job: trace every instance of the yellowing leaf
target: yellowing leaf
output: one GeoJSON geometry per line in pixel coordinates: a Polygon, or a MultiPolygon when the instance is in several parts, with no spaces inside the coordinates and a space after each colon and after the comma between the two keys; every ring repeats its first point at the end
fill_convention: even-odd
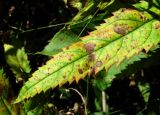
{"type": "Polygon", "coordinates": [[[82,38],[82,41],[75,43],[70,46],[62,49],[64,50],[57,54],[43,66],[38,69],[26,83],[22,88],[16,101],[19,102],[25,99],[32,97],[41,92],[46,92],[48,89],[58,87],[56,86],[61,86],[67,82],[71,83],[74,81],[78,82],[81,79],[88,75],[88,76],[96,74],[104,68],[108,71],[113,65],[119,66],[123,60],[128,59],[143,51],[148,52],[152,47],[157,45],[160,41],[160,27],[159,29],[160,22],[152,17],[151,15],[146,12],[141,12],[134,10],[121,9],[113,14],[115,15],[105,20],[105,23],[101,25],[94,31],[89,34],[89,35],[82,38]]]}

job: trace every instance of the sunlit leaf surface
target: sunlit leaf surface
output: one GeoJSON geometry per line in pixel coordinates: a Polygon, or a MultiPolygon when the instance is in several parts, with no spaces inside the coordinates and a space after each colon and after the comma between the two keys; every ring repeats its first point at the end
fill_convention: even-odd
{"type": "Polygon", "coordinates": [[[95,31],[89,33],[89,35],[82,38],[82,41],[74,43],[68,47],[64,48],[63,47],[63,51],[57,54],[43,66],[33,73],[32,77],[26,83],[22,88],[16,101],[19,102],[23,100],[34,96],[39,93],[44,92],[51,88],[56,88],[54,87],[61,86],[67,82],[71,83],[74,81],[78,82],[81,79],[88,75],[89,76],[96,74],[103,69],[107,71],[113,66],[120,66],[123,60],[129,59],[134,56],[142,52],[148,52],[153,46],[157,45],[160,41],[160,22],[152,17],[151,15],[145,12],[140,12],[135,10],[127,9],[121,9],[113,14],[113,16],[105,20],[105,23],[97,27],[95,31]]]}

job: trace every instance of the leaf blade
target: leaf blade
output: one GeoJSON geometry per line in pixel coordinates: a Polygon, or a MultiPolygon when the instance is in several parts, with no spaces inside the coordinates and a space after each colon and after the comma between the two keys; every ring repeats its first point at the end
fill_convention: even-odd
{"type": "Polygon", "coordinates": [[[66,47],[72,44],[73,43],[80,41],[79,37],[74,34],[70,31],[68,30],[63,29],[61,30],[53,37],[48,45],[40,52],[37,53],[40,54],[51,56],[58,53],[62,51],[62,48],[66,47]],[[60,44],[62,45],[59,45],[60,44]]]}
{"type": "Polygon", "coordinates": [[[82,41],[75,43],[70,46],[62,49],[63,51],[53,56],[53,58],[47,62],[44,66],[40,67],[33,75],[26,84],[22,88],[16,102],[19,102],[27,98],[32,97],[38,93],[47,91],[48,89],[57,87],[62,85],[68,82],[71,83],[74,81],[78,81],[88,75],[96,74],[104,68],[108,71],[111,66],[115,64],[119,66],[124,59],[128,59],[144,50],[147,52],[152,46],[156,45],[160,42],[160,38],[157,36],[160,36],[160,29],[155,27],[160,24],[160,22],[153,19],[151,15],[146,12],[141,12],[134,10],[122,10],[114,13],[114,16],[105,20],[107,22],[100,26],[94,31],[89,34],[89,35],[82,38],[82,41]],[[157,38],[155,40],[155,34],[157,38]]]}
{"type": "Polygon", "coordinates": [[[5,49],[5,53],[6,61],[11,68],[12,72],[16,75],[17,80],[23,76],[25,72],[26,73],[30,73],[31,69],[29,63],[30,63],[28,59],[27,53],[25,51],[24,47],[18,49],[11,45],[6,44],[4,45],[5,49]]]}

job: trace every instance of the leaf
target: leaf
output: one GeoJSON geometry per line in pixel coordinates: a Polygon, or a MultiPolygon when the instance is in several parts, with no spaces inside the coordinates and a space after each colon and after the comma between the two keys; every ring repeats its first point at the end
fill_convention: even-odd
{"type": "Polygon", "coordinates": [[[92,31],[95,26],[96,25],[100,23],[107,17],[111,16],[111,12],[116,11],[121,8],[126,6],[124,5],[126,4],[122,4],[121,2],[113,0],[104,2],[104,1],[102,2],[101,0],[95,1],[91,0],[93,1],[89,1],[85,7],[74,17],[69,26],[69,29],[71,29],[75,30],[80,29],[80,30],[79,34],[83,29],[87,28],[85,29],[92,29],[92,31]],[[101,11],[103,13],[96,13],[97,11],[101,11]]]}
{"type": "MultiPolygon", "coordinates": [[[[29,113],[27,112],[31,111],[29,112],[38,111],[36,112],[40,111],[39,112],[44,110],[43,106],[44,108],[44,104],[48,103],[47,102],[47,101],[43,99],[47,97],[44,96],[44,94],[40,94],[42,95],[38,95],[31,99],[25,102],[24,105],[25,112],[29,113]]],[[[41,114],[40,112],[39,114],[41,114]]]]}
{"type": "Polygon", "coordinates": [[[79,21],[85,19],[83,18],[88,18],[90,16],[90,12],[95,11],[93,10],[97,7],[94,6],[97,6],[100,2],[101,1],[95,2],[92,0],[90,1],[88,1],[86,6],[81,9],[78,13],[73,19],[72,21],[75,22],[79,20],[79,21]]]}
{"type": "Polygon", "coordinates": [[[8,96],[9,82],[9,81],[6,77],[5,79],[5,75],[3,69],[0,69],[0,98],[2,96],[7,97],[8,96]]]}
{"type": "MultiPolygon", "coordinates": [[[[103,91],[104,90],[105,90],[110,87],[113,80],[114,79],[119,76],[120,73],[120,76],[125,76],[129,75],[133,73],[135,73],[136,69],[135,71],[135,66],[132,65],[136,64],[134,63],[139,61],[144,58],[145,58],[145,59],[149,57],[146,53],[141,53],[143,52],[139,53],[141,54],[135,55],[128,60],[128,59],[123,60],[119,66],[116,66],[116,64],[112,65],[113,66],[109,68],[107,72],[102,70],[103,71],[98,72],[100,73],[96,75],[96,79],[92,81],[94,82],[93,83],[98,89],[103,91]],[[134,66],[133,67],[128,69],[128,65],[130,66],[134,66]],[[126,72],[123,71],[126,70],[126,72]]],[[[137,68],[139,71],[139,68],[137,66],[138,66],[140,65],[136,65],[137,68]]],[[[142,68],[145,66],[141,65],[141,69],[142,68]]]]}
{"type": "MultiPolygon", "coordinates": [[[[70,29],[74,30],[78,30],[78,33],[82,32],[80,31],[87,25],[86,29],[87,28],[93,29],[95,27],[95,23],[98,21],[102,21],[109,13],[106,9],[106,12],[102,14],[97,16],[92,20],[93,16],[93,13],[91,13],[92,9],[95,13],[95,6],[99,5],[93,1],[89,1],[85,4],[88,4],[80,11],[78,13],[73,19],[73,20],[69,22],[68,30],[64,28],[65,29],[60,30],[52,39],[48,45],[40,52],[36,53],[39,54],[41,54],[49,56],[51,56],[60,52],[61,50],[62,52],[62,48],[66,47],[72,44],[73,43],[80,41],[79,37],[70,30],[70,29]],[[86,24],[91,21],[93,23],[86,24]],[[62,45],[59,45],[60,44],[62,45]]],[[[105,7],[100,9],[102,9],[106,8],[108,6],[112,3],[112,1],[110,2],[105,2],[105,5],[107,5],[102,7],[105,7]]],[[[70,3],[74,3],[78,1],[76,0],[72,0],[74,1],[68,1],[70,3]]],[[[119,6],[121,5],[118,2],[119,6]]],[[[67,1],[66,2],[65,4],[67,4],[67,1]]],[[[100,4],[99,7],[101,6],[100,4]]],[[[100,2],[99,0],[98,2],[100,2]]],[[[109,9],[111,9],[110,7],[109,9]]],[[[115,8],[114,9],[115,11],[115,8]]]]}
{"type": "Polygon", "coordinates": [[[9,90],[10,86],[9,88],[10,83],[9,85],[9,80],[7,79],[5,74],[3,70],[4,69],[0,69],[0,114],[3,115],[16,115],[17,113],[17,108],[14,108],[19,106],[15,105],[11,105],[11,97],[9,100],[9,94],[11,94],[11,92],[9,90]]]}
{"type": "Polygon", "coordinates": [[[0,99],[0,114],[3,115],[16,115],[21,114],[19,115],[24,115],[23,112],[24,114],[23,109],[19,104],[11,104],[11,100],[4,98],[6,97],[1,96],[0,99]]]}
{"type": "Polygon", "coordinates": [[[116,12],[115,12],[113,16],[105,20],[105,23],[100,26],[96,28],[98,29],[94,31],[89,34],[89,35],[82,38],[82,41],[75,43],[70,46],[62,49],[64,50],[57,54],[43,66],[38,69],[26,83],[22,88],[16,101],[19,102],[25,99],[32,97],[41,92],[46,92],[48,89],[57,87],[58,86],[60,87],[67,82],[71,83],[74,81],[78,82],[81,79],[88,75],[88,76],[96,74],[100,71],[105,68],[107,72],[113,65],[120,66],[123,60],[129,59],[135,55],[139,54],[140,52],[144,51],[148,52],[152,47],[157,45],[160,41],[160,27],[159,29],[160,22],[152,17],[151,15],[146,12],[141,12],[134,10],[122,9],[116,12]]]}
{"type": "Polygon", "coordinates": [[[82,1],[78,0],[72,0],[68,1],[71,6],[79,10],[83,9],[82,8],[82,4],[83,5],[82,1]]]}
{"type": "Polygon", "coordinates": [[[150,93],[149,89],[150,91],[150,87],[149,83],[141,84],[139,83],[138,85],[139,89],[141,92],[145,102],[147,103],[149,99],[150,93]]]}
{"type": "Polygon", "coordinates": [[[11,69],[16,76],[18,78],[19,78],[25,74],[23,73],[29,73],[31,71],[29,63],[27,56],[27,54],[25,52],[24,48],[18,49],[17,49],[10,45],[5,44],[4,46],[5,48],[5,54],[6,60],[8,64],[11,68],[11,69]]]}
{"type": "MultiPolygon", "coordinates": [[[[121,73],[122,70],[126,70],[128,65],[131,65],[135,62],[139,61],[143,58],[145,58],[150,57],[145,53],[141,53],[132,57],[128,60],[128,59],[123,60],[123,61],[119,66],[113,65],[108,71],[106,77],[108,76],[109,77],[113,76],[116,77],[114,76],[118,74],[121,73]]],[[[132,74],[128,71],[130,70],[127,70],[129,74],[132,74]]]]}
{"type": "MultiPolygon", "coordinates": [[[[154,2],[152,3],[145,1],[139,1],[141,2],[133,5],[133,6],[138,9],[140,10],[144,10],[149,11],[159,16],[160,15],[160,11],[158,7],[155,6],[158,5],[157,1],[155,0],[151,0],[154,2]]],[[[159,6],[160,8],[160,5],[159,6]]]]}
{"type": "Polygon", "coordinates": [[[3,115],[11,115],[12,113],[11,107],[10,106],[7,102],[3,97],[0,97],[0,113],[3,115]]]}
{"type": "Polygon", "coordinates": [[[52,39],[48,45],[42,50],[44,51],[39,52],[39,54],[43,54],[45,55],[52,56],[52,55],[57,53],[63,50],[61,49],[63,48],[70,45],[71,44],[75,42],[81,41],[80,40],[75,34],[68,30],[62,29],[64,30],[59,31],[52,39]]]}

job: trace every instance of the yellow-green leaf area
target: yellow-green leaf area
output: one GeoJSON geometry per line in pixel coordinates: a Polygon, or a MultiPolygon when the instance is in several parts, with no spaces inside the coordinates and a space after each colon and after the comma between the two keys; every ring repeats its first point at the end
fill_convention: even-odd
{"type": "Polygon", "coordinates": [[[88,75],[88,76],[96,74],[104,68],[108,71],[110,67],[114,65],[118,66],[125,59],[129,59],[133,56],[140,53],[143,50],[148,51],[152,47],[160,42],[160,31],[159,26],[160,22],[152,18],[152,16],[145,12],[141,12],[134,10],[121,9],[123,10],[115,12],[112,17],[105,20],[105,23],[97,27],[96,26],[97,30],[93,31],[86,36],[81,38],[82,41],[75,43],[70,46],[63,49],[63,51],[57,54],[43,66],[33,73],[32,77],[26,83],[22,88],[16,101],[19,102],[25,99],[32,97],[37,94],[43,91],[44,92],[51,88],[56,88],[54,87],[61,86],[67,82],[71,83],[74,81],[78,82],[81,79],[88,75]]]}
{"type": "Polygon", "coordinates": [[[11,68],[12,72],[16,75],[16,78],[19,78],[23,76],[23,73],[29,73],[31,70],[29,63],[27,54],[26,53],[24,48],[23,47],[19,49],[18,49],[11,45],[7,44],[4,45],[5,51],[5,55],[6,61],[11,68]]]}

